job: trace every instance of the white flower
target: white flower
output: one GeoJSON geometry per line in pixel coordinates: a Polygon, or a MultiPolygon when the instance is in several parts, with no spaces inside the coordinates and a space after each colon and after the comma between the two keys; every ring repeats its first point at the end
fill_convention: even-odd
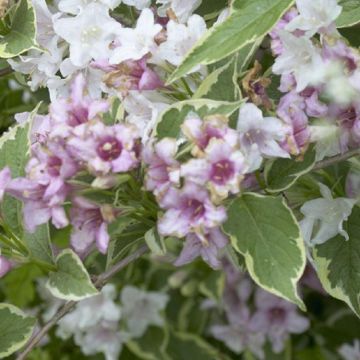
{"type": "Polygon", "coordinates": [[[324,76],[323,72],[324,68],[324,64],[319,51],[310,40],[304,37],[297,37],[287,32],[281,31],[279,35],[284,46],[284,50],[280,56],[276,60],[273,66],[273,71],[275,74],[282,75],[293,74],[297,83],[297,92],[304,90],[309,85],[316,85],[322,80],[324,76]]]}
{"type": "MultiPolygon", "coordinates": [[[[58,4],[58,7],[61,12],[67,13],[75,15],[79,14],[88,4],[94,3],[94,1],[92,0],[60,0],[58,4]]],[[[99,4],[100,4],[109,9],[113,9],[117,7],[121,2],[121,0],[97,0],[99,4]]]]}
{"type": "Polygon", "coordinates": [[[50,11],[45,1],[46,0],[33,0],[32,2],[36,15],[36,28],[37,32],[36,37],[38,44],[43,47],[47,48],[49,42],[51,42],[55,34],[53,27],[53,21],[52,19],[53,15],[50,11]]]}
{"type": "Polygon", "coordinates": [[[117,324],[113,323],[112,326],[105,326],[101,324],[97,326],[90,328],[86,333],[77,335],[75,339],[76,344],[80,346],[82,351],[84,355],[94,355],[98,353],[103,353],[106,360],[118,360],[124,343],[128,341],[130,338],[128,334],[117,330],[117,324]]]}
{"type": "Polygon", "coordinates": [[[319,184],[320,190],[323,198],[308,201],[300,209],[305,218],[299,223],[305,240],[310,245],[321,244],[334,237],[339,234],[347,240],[350,238],[347,233],[343,228],[343,222],[347,220],[351,213],[356,200],[345,198],[338,198],[334,199],[329,188],[322,184],[319,184]]]}
{"type": "Polygon", "coordinates": [[[288,131],[287,126],[278,119],[273,117],[268,117],[264,118],[261,110],[251,103],[247,103],[242,106],[239,114],[237,126],[237,129],[240,134],[240,141],[243,151],[247,154],[247,158],[254,158],[249,162],[254,163],[249,167],[255,167],[259,165],[258,162],[261,162],[261,156],[276,157],[289,158],[288,152],[281,148],[277,141],[284,141],[288,131]],[[257,161],[256,158],[260,158],[257,161]]]}
{"type": "Polygon", "coordinates": [[[344,360],[359,360],[360,358],[360,342],[359,340],[355,340],[353,345],[345,344],[340,347],[338,351],[338,352],[344,360]]]}
{"type": "Polygon", "coordinates": [[[92,355],[100,352],[104,353],[106,360],[116,360],[119,356],[124,342],[129,340],[129,335],[118,330],[121,316],[121,308],[113,300],[117,297],[115,285],[109,284],[102,289],[100,294],[96,296],[82,301],[77,304],[75,310],[59,321],[56,335],[64,339],[74,336],[75,342],[81,349],[85,355],[92,355]]]}
{"type": "Polygon", "coordinates": [[[64,53],[66,49],[66,45],[62,44],[60,47],[58,44],[59,37],[55,35],[47,44],[46,51],[42,52],[35,50],[30,50],[26,56],[20,56],[15,60],[10,58],[8,61],[11,66],[14,70],[24,74],[28,74],[32,77],[29,82],[32,91],[36,91],[40,86],[47,86],[50,79],[55,78],[63,58],[64,53]]]}
{"type": "Polygon", "coordinates": [[[75,17],[70,17],[58,19],[54,21],[55,32],[70,44],[70,59],[75,66],[85,66],[91,59],[102,59],[107,57],[110,53],[109,47],[112,41],[115,40],[121,29],[121,25],[111,18],[106,7],[97,3],[91,3],[83,9],[81,13],[75,17]]]}
{"type": "Polygon", "coordinates": [[[306,32],[306,35],[310,37],[320,30],[328,28],[336,19],[340,14],[343,8],[337,4],[337,0],[297,0],[296,2],[297,8],[300,14],[296,17],[287,25],[285,29],[292,32],[298,29],[306,32]]]}
{"type": "Polygon", "coordinates": [[[132,6],[139,10],[142,10],[146,8],[149,8],[151,4],[151,0],[123,0],[122,2],[127,5],[130,6],[132,6]]]}
{"type": "Polygon", "coordinates": [[[202,0],[157,0],[157,4],[163,4],[158,10],[159,15],[165,17],[168,9],[172,10],[176,16],[178,21],[181,23],[186,23],[192,14],[201,4],[202,0]]]}
{"type": "Polygon", "coordinates": [[[324,120],[319,120],[315,122],[310,127],[310,141],[315,143],[316,156],[316,160],[320,161],[326,157],[334,156],[341,153],[341,142],[340,144],[341,128],[337,124],[328,119],[324,120]]]}
{"type": "Polygon", "coordinates": [[[114,49],[110,59],[110,64],[117,64],[130,59],[135,60],[139,60],[149,53],[151,53],[155,50],[157,46],[154,39],[157,34],[162,30],[162,25],[154,23],[154,13],[149,9],[144,9],[138,19],[137,24],[135,29],[129,28],[122,28],[119,34],[120,46],[114,49]]]}
{"type": "Polygon", "coordinates": [[[123,316],[127,323],[130,334],[135,337],[140,337],[145,333],[149,325],[162,326],[163,324],[163,319],[159,312],[165,309],[168,299],[168,295],[158,292],[147,292],[132,286],[127,286],[122,290],[121,299],[123,307],[123,316]]]}
{"type": "Polygon", "coordinates": [[[158,117],[162,111],[166,109],[169,105],[165,102],[169,101],[155,92],[147,92],[146,95],[136,91],[131,91],[128,96],[124,99],[123,104],[125,110],[127,114],[126,121],[137,126],[141,134],[142,143],[146,143],[149,139],[153,130],[154,130],[158,117]]]}
{"type": "Polygon", "coordinates": [[[206,31],[206,24],[203,18],[197,15],[192,15],[188,21],[187,25],[180,24],[172,20],[167,24],[167,40],[160,45],[157,55],[160,59],[165,60],[174,65],[177,66],[182,62],[186,55],[194,45],[206,31]]]}

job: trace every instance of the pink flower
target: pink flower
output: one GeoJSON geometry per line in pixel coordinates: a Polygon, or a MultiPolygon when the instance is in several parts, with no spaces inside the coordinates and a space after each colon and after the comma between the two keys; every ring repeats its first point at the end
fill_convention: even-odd
{"type": "Polygon", "coordinates": [[[6,258],[4,256],[0,256],[0,278],[1,278],[5,275],[11,270],[12,266],[11,262],[6,258]]]}
{"type": "Polygon", "coordinates": [[[191,232],[195,232],[199,235],[205,233],[210,229],[218,226],[226,220],[226,211],[224,207],[216,207],[211,201],[208,192],[201,187],[191,182],[187,182],[181,190],[173,188],[170,188],[159,204],[167,210],[158,223],[158,229],[161,234],[165,236],[176,236],[180,238],[185,236],[191,232]]]}
{"type": "Polygon", "coordinates": [[[110,237],[107,230],[107,226],[114,218],[114,212],[107,206],[102,207],[96,204],[90,202],[83,198],[78,197],[73,200],[73,206],[70,211],[71,217],[71,223],[73,227],[71,235],[71,244],[75,251],[80,255],[85,255],[92,245],[95,243],[99,251],[104,254],[107,252],[110,237]]]}
{"type": "Polygon", "coordinates": [[[73,136],[69,140],[67,145],[70,152],[73,156],[86,165],[90,172],[96,175],[104,175],[112,172],[117,173],[126,172],[135,168],[139,164],[138,155],[139,150],[138,145],[139,134],[135,126],[119,124],[111,126],[106,126],[100,122],[93,122],[88,124],[84,124],[73,130],[73,136]]]}
{"type": "Polygon", "coordinates": [[[189,161],[181,167],[181,175],[185,178],[198,184],[203,185],[207,184],[212,196],[212,200],[215,202],[219,201],[227,197],[229,193],[235,194],[240,191],[240,183],[246,170],[245,160],[242,152],[224,142],[225,141],[212,138],[204,152],[204,158],[198,159],[193,159],[189,161]]]}
{"type": "Polygon", "coordinates": [[[269,34],[272,40],[271,43],[271,48],[274,55],[280,55],[283,51],[283,44],[280,38],[279,33],[280,31],[284,30],[290,21],[296,17],[297,17],[298,13],[297,9],[293,8],[291,8],[279,21],[274,28],[269,34]]]}
{"type": "Polygon", "coordinates": [[[79,169],[78,165],[61,145],[62,144],[49,140],[44,144],[36,143],[31,147],[32,155],[26,167],[26,178],[18,178],[11,181],[8,185],[8,192],[12,195],[24,201],[24,220],[26,228],[31,232],[35,231],[36,226],[45,223],[51,219],[55,227],[60,228],[67,226],[68,222],[63,206],[70,189],[66,181],[75,175],[79,169]]]}
{"type": "Polygon", "coordinates": [[[51,219],[56,228],[62,228],[67,226],[68,222],[65,211],[62,206],[66,196],[66,191],[62,186],[58,189],[57,194],[47,199],[45,195],[47,187],[25,178],[16,178],[9,185],[8,192],[12,195],[25,202],[23,210],[25,226],[30,233],[34,232],[37,226],[46,223],[51,219]]]}
{"type": "Polygon", "coordinates": [[[322,56],[323,56],[325,60],[339,61],[345,65],[348,72],[352,72],[358,68],[358,64],[360,60],[360,57],[357,51],[350,47],[342,40],[336,40],[335,44],[324,41],[322,52],[322,56]]]}
{"type": "Polygon", "coordinates": [[[142,156],[143,160],[148,166],[146,173],[145,182],[146,189],[154,192],[155,195],[161,197],[172,184],[179,184],[179,164],[175,157],[178,150],[178,147],[175,139],[166,138],[156,143],[148,143],[143,152],[142,156]]]}
{"type": "Polygon", "coordinates": [[[342,152],[346,152],[350,148],[354,148],[360,146],[360,105],[356,104],[345,108],[334,105],[330,106],[329,113],[329,117],[335,120],[340,127],[341,131],[340,138],[340,147],[342,152]]]}
{"type": "Polygon", "coordinates": [[[7,166],[0,171],[0,202],[1,202],[3,198],[6,191],[8,185],[11,180],[11,172],[9,168],[7,166]]]}
{"type": "Polygon", "coordinates": [[[85,80],[82,74],[80,74],[75,79],[72,85],[70,99],[61,99],[51,104],[50,113],[51,118],[54,123],[55,129],[52,129],[52,136],[68,136],[69,128],[77,126],[95,118],[100,113],[108,111],[109,107],[108,102],[101,100],[94,100],[87,96],[85,94],[86,85],[85,80]]]}
{"type": "Polygon", "coordinates": [[[195,143],[196,146],[193,152],[195,156],[205,150],[211,139],[215,138],[218,139],[222,139],[231,146],[235,146],[238,142],[238,136],[235,130],[231,129],[228,124],[228,118],[220,115],[213,115],[202,120],[196,117],[192,117],[187,119],[182,126],[182,130],[187,138],[191,141],[195,143]]]}
{"type": "Polygon", "coordinates": [[[220,250],[226,246],[228,242],[227,238],[222,232],[219,228],[212,229],[206,234],[200,238],[199,236],[194,233],[187,235],[185,244],[183,248],[181,253],[174,263],[175,266],[181,266],[187,264],[191,262],[199,256],[213,268],[216,269],[221,267],[221,263],[218,257],[219,250],[220,250]]]}
{"type": "Polygon", "coordinates": [[[114,88],[119,91],[125,96],[127,95],[130,90],[154,90],[164,85],[157,73],[147,66],[147,58],[146,56],[141,59],[136,61],[134,60],[127,60],[117,65],[112,65],[103,61],[101,63],[97,62],[92,65],[106,72],[104,79],[105,84],[110,88],[114,88]]]}
{"type": "Polygon", "coordinates": [[[293,91],[292,91],[281,98],[277,111],[277,115],[289,125],[287,139],[283,144],[283,148],[296,155],[300,154],[306,148],[310,141],[310,131],[308,121],[308,117],[305,112],[305,104],[304,100],[300,95],[293,91]]]}
{"type": "Polygon", "coordinates": [[[257,308],[256,312],[253,316],[251,322],[252,328],[256,331],[265,332],[272,344],[273,351],[276,353],[280,353],[283,349],[286,341],[291,333],[299,334],[304,332],[308,329],[310,324],[308,319],[297,314],[297,307],[293,304],[264,291],[260,289],[258,289],[255,296],[255,300],[257,308]]]}

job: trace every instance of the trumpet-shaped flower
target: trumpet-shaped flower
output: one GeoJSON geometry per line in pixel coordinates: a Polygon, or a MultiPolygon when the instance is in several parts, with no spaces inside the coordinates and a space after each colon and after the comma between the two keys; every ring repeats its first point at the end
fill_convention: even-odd
{"type": "Polygon", "coordinates": [[[281,148],[278,142],[281,142],[285,140],[288,129],[289,128],[278,119],[273,117],[268,117],[264,118],[261,110],[254,105],[247,102],[240,110],[237,126],[237,129],[240,134],[240,140],[241,148],[247,153],[251,153],[255,147],[261,156],[289,158],[289,153],[281,148]]]}
{"type": "Polygon", "coordinates": [[[251,326],[253,330],[265,333],[268,337],[272,345],[272,348],[275,353],[279,353],[284,349],[285,343],[291,334],[299,334],[304,332],[308,329],[310,324],[308,319],[298,314],[295,305],[268,293],[260,289],[258,289],[255,295],[255,301],[257,309],[251,320],[251,326]]]}
{"type": "Polygon", "coordinates": [[[121,92],[124,97],[132,90],[137,90],[141,91],[146,90],[153,90],[163,86],[163,83],[156,72],[147,66],[147,58],[145,57],[137,61],[129,60],[117,65],[111,65],[105,62],[105,64],[93,63],[92,66],[95,66],[106,71],[103,81],[109,88],[113,88],[121,92]]]}
{"type": "MultiPolygon", "coordinates": [[[[193,15],[188,19],[187,25],[178,23],[172,20],[171,19],[167,25],[167,39],[159,47],[159,51],[155,54],[162,60],[166,60],[171,64],[177,66],[182,62],[186,55],[194,45],[206,31],[206,24],[203,18],[198,15],[193,15]]],[[[197,66],[195,70],[200,69],[197,66]]]]}
{"type": "Polygon", "coordinates": [[[166,294],[158,292],[147,292],[132,286],[127,286],[123,288],[121,295],[121,300],[123,307],[123,316],[127,323],[128,330],[133,337],[141,337],[150,325],[161,326],[163,325],[163,319],[160,312],[164,310],[169,299],[166,294]]]}
{"type": "Polygon", "coordinates": [[[50,116],[55,125],[51,132],[51,136],[54,137],[58,136],[65,139],[69,134],[72,128],[87,122],[95,118],[100,113],[108,111],[109,105],[108,101],[98,100],[94,100],[85,94],[86,84],[84,77],[80,74],[75,79],[71,86],[71,91],[70,98],[66,99],[62,98],[52,103],[50,109],[50,116]]]}
{"type": "Polygon", "coordinates": [[[86,65],[92,60],[96,60],[101,59],[110,55],[110,45],[119,35],[122,29],[121,25],[108,15],[108,9],[99,3],[91,3],[84,8],[76,17],[69,17],[57,19],[53,22],[56,33],[70,44],[70,59],[74,65],[82,67],[86,65]]]}
{"type": "Polygon", "coordinates": [[[107,251],[110,237],[107,231],[107,224],[112,221],[114,217],[114,214],[111,208],[109,209],[100,206],[79,197],[73,200],[73,206],[70,211],[71,217],[71,223],[73,227],[71,235],[71,244],[75,251],[80,255],[84,255],[89,249],[95,243],[99,251],[105,254],[107,251]]]}
{"type": "Polygon", "coordinates": [[[307,37],[297,37],[288,32],[282,31],[279,35],[284,47],[284,49],[280,56],[278,56],[273,67],[273,73],[281,75],[293,74],[296,80],[297,85],[296,89],[298,93],[303,90],[308,86],[318,84],[322,79],[324,75],[324,62],[321,57],[320,52],[307,37]]]}
{"type": "Polygon", "coordinates": [[[175,266],[181,266],[187,264],[191,262],[199,256],[213,268],[215,269],[220,268],[221,264],[219,257],[219,251],[227,245],[228,241],[227,237],[223,233],[218,227],[214,229],[210,230],[208,234],[206,234],[200,238],[199,236],[193,233],[188,235],[181,253],[174,263],[175,266]]]}
{"type": "Polygon", "coordinates": [[[221,139],[229,145],[232,146],[236,146],[238,142],[238,137],[237,132],[229,127],[228,120],[226,117],[219,115],[210,116],[204,119],[203,120],[196,116],[191,114],[188,119],[186,119],[182,126],[182,130],[185,136],[196,145],[193,151],[193,154],[196,155],[203,153],[209,143],[211,139],[221,139]]]}
{"type": "Polygon", "coordinates": [[[200,6],[202,0],[157,0],[157,4],[161,4],[161,7],[158,8],[159,15],[165,17],[170,8],[172,12],[173,12],[177,19],[181,23],[186,23],[189,18],[194,11],[200,6]]]}
{"type": "Polygon", "coordinates": [[[149,143],[145,148],[142,155],[144,163],[148,165],[148,168],[146,174],[146,181],[145,185],[147,190],[153,191],[155,195],[161,197],[173,183],[175,185],[179,183],[179,164],[177,160],[175,160],[175,156],[178,150],[178,146],[175,139],[166,138],[155,144],[149,143]]]}
{"type": "Polygon", "coordinates": [[[223,141],[215,138],[210,141],[204,152],[205,158],[193,159],[181,166],[181,174],[184,178],[200,185],[208,185],[208,187],[211,192],[213,201],[221,200],[227,197],[229,193],[235,194],[240,191],[240,183],[247,169],[245,160],[242,152],[223,141]]]}
{"type": "Polygon", "coordinates": [[[95,175],[105,175],[111,172],[117,173],[126,172],[136,167],[139,163],[138,156],[138,132],[135,126],[129,125],[119,124],[111,126],[106,126],[101,122],[92,122],[92,123],[80,125],[73,132],[74,136],[69,139],[67,146],[70,152],[76,158],[86,164],[87,168],[95,175]]]}
{"type": "Polygon", "coordinates": [[[140,60],[146,55],[155,51],[157,47],[155,40],[155,36],[162,30],[162,26],[154,23],[154,13],[149,9],[144,9],[137,21],[137,25],[134,29],[130,28],[122,28],[119,32],[119,39],[120,45],[114,49],[110,57],[110,64],[119,64],[126,60],[140,60]]]}
{"type": "Polygon", "coordinates": [[[360,358],[360,342],[359,340],[355,340],[353,344],[354,345],[347,344],[343,344],[338,350],[338,352],[341,356],[343,360],[356,360],[360,358]]]}
{"type": "Polygon", "coordinates": [[[317,32],[326,31],[334,22],[340,14],[342,10],[342,7],[338,5],[337,0],[297,0],[296,3],[299,15],[292,20],[286,27],[286,30],[290,31],[301,30],[305,31],[307,36],[311,37],[317,32]]]}
{"type": "Polygon", "coordinates": [[[309,245],[321,244],[334,237],[339,234],[347,240],[349,239],[348,233],[343,228],[343,222],[347,220],[351,213],[356,200],[355,199],[341,198],[333,198],[330,190],[324,184],[319,184],[321,193],[323,197],[318,199],[308,201],[302,206],[300,210],[304,216],[304,218],[300,223],[304,239],[309,245]]]}
{"type": "Polygon", "coordinates": [[[182,189],[170,188],[159,204],[167,210],[163,216],[158,220],[158,231],[163,235],[176,236],[180,238],[192,232],[202,234],[210,229],[218,226],[226,220],[226,211],[224,207],[216,207],[211,201],[208,192],[201,187],[191,182],[187,182],[182,189]]]}

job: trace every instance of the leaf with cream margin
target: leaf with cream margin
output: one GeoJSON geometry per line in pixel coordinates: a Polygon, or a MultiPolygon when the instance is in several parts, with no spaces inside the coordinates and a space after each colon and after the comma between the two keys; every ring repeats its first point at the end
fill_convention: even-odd
{"type": "Polygon", "coordinates": [[[35,318],[28,316],[15,306],[8,304],[0,303],[0,358],[4,358],[12,354],[22,348],[30,338],[33,332],[36,321],[35,318]]]}
{"type": "Polygon", "coordinates": [[[167,82],[170,83],[180,78],[189,72],[196,66],[200,64],[207,65],[214,63],[234,53],[249,44],[253,43],[260,38],[267,34],[294,2],[293,0],[233,0],[229,17],[223,22],[211,28],[204,35],[190,51],[180,65],[171,75],[167,82]]]}
{"type": "Polygon", "coordinates": [[[306,263],[305,248],[298,223],[292,212],[280,197],[266,196],[253,193],[246,193],[232,201],[228,209],[228,218],[224,225],[225,232],[230,236],[233,248],[245,257],[246,266],[253,280],[264,289],[278,296],[297,304],[300,308],[305,309],[305,305],[298,296],[296,286],[304,271],[306,263]]]}
{"type": "Polygon", "coordinates": [[[360,317],[360,207],[354,206],[353,210],[348,220],[344,225],[344,230],[349,234],[349,240],[347,240],[340,234],[320,245],[316,245],[313,250],[313,256],[319,278],[325,290],[332,296],[347,303],[352,310],[360,317]]]}
{"type": "Polygon", "coordinates": [[[93,284],[87,271],[77,254],[75,254],[71,249],[66,249],[61,252],[56,259],[57,271],[49,274],[49,278],[46,286],[53,296],[60,299],[71,301],[79,301],[93,296],[98,294],[98,291],[93,284]]]}

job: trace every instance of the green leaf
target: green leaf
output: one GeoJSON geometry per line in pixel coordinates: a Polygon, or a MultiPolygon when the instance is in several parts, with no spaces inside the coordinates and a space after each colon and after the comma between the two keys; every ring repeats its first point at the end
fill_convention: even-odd
{"type": "Polygon", "coordinates": [[[234,56],[228,63],[221,67],[217,69],[206,77],[199,87],[192,98],[196,99],[203,98],[203,97],[219,101],[236,101],[240,100],[241,96],[241,92],[237,80],[238,75],[237,62],[237,56],[234,56]]]}
{"type": "Polygon", "coordinates": [[[360,35],[357,29],[353,27],[348,27],[350,28],[343,28],[339,29],[339,31],[343,37],[345,37],[349,42],[352,47],[360,48],[360,35]]]}
{"type": "MultiPolygon", "coordinates": [[[[6,166],[10,167],[13,178],[25,175],[25,166],[28,160],[30,139],[28,135],[29,129],[29,122],[23,123],[12,128],[0,138],[0,170],[6,166]]],[[[18,200],[13,198],[6,194],[3,201],[0,205],[0,211],[5,221],[11,228],[14,232],[20,236],[22,233],[22,203],[18,200]]]]}
{"type": "Polygon", "coordinates": [[[36,320],[33,318],[26,315],[19,309],[13,305],[1,303],[0,306],[0,358],[6,357],[12,354],[18,350],[23,347],[30,338],[32,334],[36,320]]]}
{"type": "Polygon", "coordinates": [[[244,256],[247,268],[251,276],[257,284],[266,290],[276,295],[298,304],[301,308],[305,307],[298,295],[296,289],[296,285],[303,273],[306,262],[304,243],[301,237],[299,226],[292,212],[281,198],[260,195],[252,193],[248,193],[233,201],[228,208],[228,219],[223,228],[231,238],[233,248],[244,256]]]}
{"type": "MultiPolygon", "coordinates": [[[[338,4],[342,6],[343,8],[341,15],[339,17],[336,22],[337,27],[341,28],[344,27],[349,27],[354,25],[360,22],[360,5],[358,0],[338,0],[338,4]]],[[[352,31],[357,32],[356,28],[352,31]]]]}
{"type": "Polygon", "coordinates": [[[169,332],[167,328],[164,328],[152,326],[147,329],[145,334],[139,338],[133,339],[126,343],[126,345],[131,351],[135,355],[141,359],[148,360],[158,360],[167,359],[165,352],[169,339],[169,332]]]}
{"type": "Polygon", "coordinates": [[[32,264],[27,264],[11,270],[3,280],[4,284],[4,291],[7,301],[8,301],[17,306],[22,308],[29,305],[34,299],[36,294],[35,289],[35,280],[40,277],[42,273],[39,268],[32,264]]]}
{"type": "Polygon", "coordinates": [[[188,54],[182,63],[168,79],[168,84],[180,78],[186,74],[199,64],[208,65],[224,58],[261,38],[268,33],[286,11],[292,4],[294,0],[234,0],[232,6],[230,16],[222,23],[210,29],[198,42],[195,46],[188,54]]]}
{"type": "Polygon", "coordinates": [[[36,46],[36,21],[34,9],[30,0],[21,0],[18,4],[13,18],[10,32],[0,39],[0,58],[11,58],[17,56],[30,49],[36,46]]]}
{"type": "Polygon", "coordinates": [[[349,240],[346,241],[343,236],[339,235],[327,241],[323,244],[315,246],[313,251],[313,255],[319,277],[324,288],[330,295],[347,303],[354,312],[360,317],[360,208],[355,206],[348,220],[344,225],[345,230],[349,236],[349,240]]]}
{"type": "Polygon", "coordinates": [[[166,252],[166,247],[164,241],[164,237],[159,234],[156,227],[154,227],[146,232],[144,237],[145,241],[149,248],[152,253],[156,255],[164,255],[166,252]]]}
{"type": "Polygon", "coordinates": [[[34,233],[25,232],[23,238],[25,244],[30,251],[31,258],[36,259],[39,263],[50,264],[54,264],[53,252],[52,252],[50,236],[49,229],[49,224],[44,224],[37,227],[34,233]]]}
{"type": "Polygon", "coordinates": [[[229,116],[239,108],[242,103],[241,101],[233,102],[216,101],[208,99],[198,99],[194,100],[189,100],[177,103],[163,112],[158,120],[156,131],[157,137],[161,139],[167,137],[178,138],[181,131],[181,126],[189,113],[193,112],[197,113],[201,117],[217,114],[222,115],[229,116]]]}
{"type": "Polygon", "coordinates": [[[52,294],[54,296],[61,299],[68,300],[79,301],[93,296],[99,293],[92,283],[88,273],[78,256],[70,249],[66,249],[59,254],[56,260],[57,270],[56,272],[50,273],[48,282],[46,286],[52,294]]]}
{"type": "Polygon", "coordinates": [[[272,162],[269,162],[265,167],[265,171],[264,173],[266,185],[267,185],[266,190],[269,192],[280,192],[285,190],[289,188],[297,181],[299,177],[305,174],[311,170],[315,164],[316,160],[316,153],[312,148],[304,154],[304,159],[298,161],[294,158],[290,159],[277,159],[272,162]]]}
{"type": "Polygon", "coordinates": [[[167,349],[167,353],[171,360],[181,360],[188,359],[190,353],[192,359],[201,360],[220,359],[219,355],[216,349],[214,348],[208,343],[198,336],[194,334],[178,332],[171,332],[169,342],[167,349]]]}

